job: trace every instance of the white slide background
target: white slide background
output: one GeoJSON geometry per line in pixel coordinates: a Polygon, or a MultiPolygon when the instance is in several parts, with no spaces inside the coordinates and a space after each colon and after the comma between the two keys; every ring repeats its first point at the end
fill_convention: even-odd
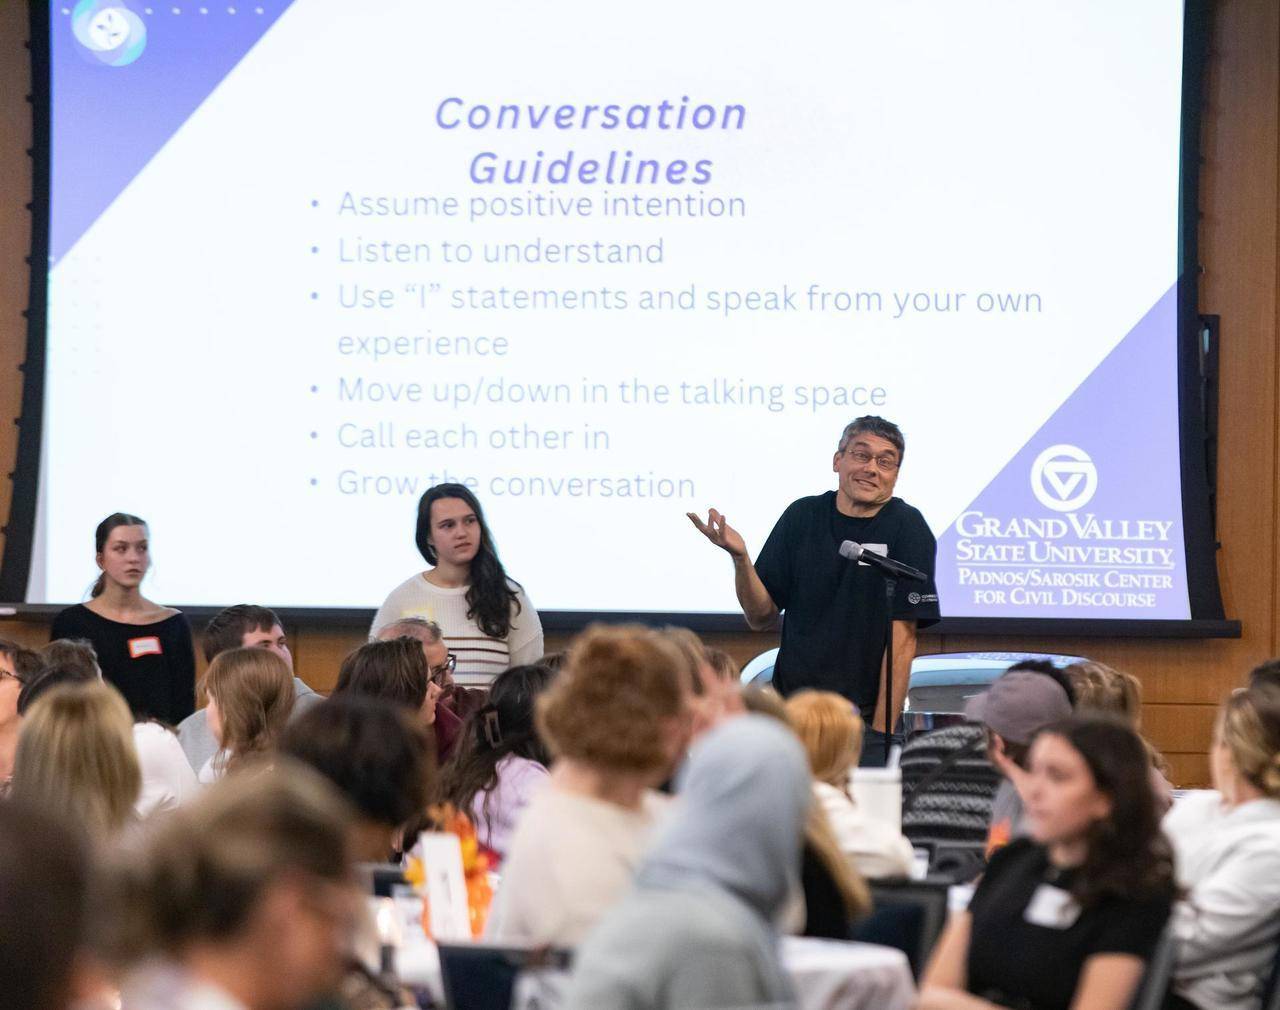
{"type": "Polygon", "coordinates": [[[220,604],[247,599],[283,606],[371,607],[421,563],[411,539],[417,499],[432,472],[475,478],[506,567],[543,610],[734,611],[728,564],[689,526],[684,511],[721,507],[756,550],[789,500],[834,486],[829,464],[841,427],[859,412],[882,413],[904,427],[909,446],[898,490],[941,532],[1175,280],[1182,6],[1165,0],[803,2],[787,5],[658,2],[625,8],[582,2],[429,4],[414,0],[298,0],[51,272],[41,533],[33,585],[47,602],[79,600],[92,576],[91,529],[110,511],[133,510],[151,521],[156,566],[148,592],[169,603],[220,604]],[[680,102],[745,105],[744,130],[440,130],[435,107],[449,95],[492,106],[680,102]],[[572,148],[579,160],[630,149],[638,157],[713,161],[706,186],[475,186],[467,170],[476,152],[557,157],[572,148]],[[525,195],[530,189],[565,196],[701,194],[746,202],[744,218],[603,218],[553,218],[467,221],[471,196],[525,195]],[[467,405],[340,402],[340,380],[472,384],[485,381],[569,384],[572,403],[467,405]],[[483,243],[543,241],[664,242],[665,262],[630,266],[489,265],[479,261],[483,243]],[[693,481],[693,494],[668,498],[512,497],[495,494],[492,478],[649,475],[693,481]],[[487,311],[450,309],[451,288],[626,289],[627,311],[487,311]],[[681,404],[621,405],[619,381],[655,383],[731,381],[783,386],[786,409],[681,404]],[[506,336],[508,357],[359,359],[338,354],[339,337],[428,334],[506,336]],[[336,250],[354,239],[470,243],[478,252],[471,264],[340,264],[336,250]],[[456,196],[464,209],[457,219],[341,217],[338,203],[345,191],[361,196],[456,196]],[[798,292],[797,311],[714,313],[701,300],[712,289],[782,289],[798,292]],[[887,399],[877,408],[794,406],[794,386],[882,386],[887,399]],[[570,449],[487,449],[489,431],[524,426],[575,432],[570,449]],[[810,287],[881,293],[883,312],[808,311],[803,293],[810,287]],[[478,434],[480,449],[410,449],[401,444],[407,429],[453,430],[465,423],[478,434]],[[962,311],[895,314],[894,293],[967,293],[962,311]],[[340,473],[413,478],[408,495],[343,494],[340,473]],[[697,286],[693,311],[641,311],[639,292],[697,286]],[[393,309],[341,309],[340,284],[396,290],[393,309]],[[397,448],[344,448],[339,427],[373,428],[393,424],[397,448]],[[977,312],[981,293],[1039,295],[1039,312],[977,312]],[[425,310],[403,295],[406,283],[441,284],[425,310]],[[583,379],[609,387],[610,403],[582,403],[583,379]],[[608,434],[608,448],[581,448],[583,424],[608,434]]]}

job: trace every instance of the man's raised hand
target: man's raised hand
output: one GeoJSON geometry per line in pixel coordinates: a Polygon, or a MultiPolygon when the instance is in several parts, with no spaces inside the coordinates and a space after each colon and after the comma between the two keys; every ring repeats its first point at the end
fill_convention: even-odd
{"type": "Polygon", "coordinates": [[[687,513],[688,517],[698,530],[710,541],[736,558],[747,557],[747,548],[741,535],[728,524],[723,514],[714,509],[710,509],[705,524],[694,512],[687,513]]]}

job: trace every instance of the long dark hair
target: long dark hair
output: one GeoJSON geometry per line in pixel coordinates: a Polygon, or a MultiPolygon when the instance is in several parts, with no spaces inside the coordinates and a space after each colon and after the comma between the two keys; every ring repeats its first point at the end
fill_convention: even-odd
{"type": "Polygon", "coordinates": [[[470,581],[465,598],[468,606],[467,617],[476,621],[483,634],[496,639],[505,639],[510,631],[513,601],[518,614],[520,610],[517,591],[513,590],[499,559],[479,501],[471,491],[462,484],[446,483],[433,486],[424,493],[419,503],[415,537],[418,548],[427,563],[434,566],[439,558],[429,539],[431,505],[438,500],[452,498],[462,500],[475,514],[480,527],[481,537],[477,553],[470,565],[470,581]]]}
{"type": "MultiPolygon", "coordinates": [[[[137,526],[148,527],[146,521],[135,515],[119,512],[106,517],[95,529],[95,554],[101,554],[104,550],[111,533],[116,529],[123,526],[137,526]]],[[[99,575],[91,588],[90,597],[95,598],[101,595],[105,588],[105,572],[99,575]]]]}
{"type": "Polygon", "coordinates": [[[1139,736],[1124,722],[1106,715],[1087,715],[1073,717],[1045,728],[1041,733],[1060,736],[1080,754],[1092,774],[1097,788],[1111,799],[1111,817],[1096,822],[1087,830],[1087,855],[1071,886],[1072,896],[1085,908],[1111,896],[1125,900],[1140,900],[1175,894],[1172,848],[1161,830],[1147,752],[1139,736]]]}
{"type": "MultiPolygon", "coordinates": [[[[535,701],[554,676],[551,670],[540,664],[513,667],[500,675],[492,682],[487,703],[468,718],[457,751],[442,773],[442,798],[470,816],[475,796],[483,792],[488,793],[497,786],[497,766],[503,758],[513,755],[549,765],[552,757],[538,735],[534,719],[535,701]]],[[[482,811],[486,835],[493,826],[486,796],[482,811]]]]}

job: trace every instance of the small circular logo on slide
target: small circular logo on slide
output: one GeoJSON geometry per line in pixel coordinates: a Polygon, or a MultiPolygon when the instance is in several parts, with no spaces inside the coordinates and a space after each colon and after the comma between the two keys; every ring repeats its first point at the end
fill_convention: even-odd
{"type": "Polygon", "coordinates": [[[79,0],[72,12],[71,21],[72,32],[82,51],[97,61],[112,67],[123,67],[137,60],[145,48],[147,35],[145,24],[139,16],[118,0],[79,0]]]}
{"type": "Polygon", "coordinates": [[[1098,480],[1096,466],[1084,450],[1070,444],[1057,444],[1043,451],[1032,465],[1030,477],[1032,490],[1039,502],[1047,508],[1061,512],[1074,511],[1086,505],[1096,493],[1098,480]]]}

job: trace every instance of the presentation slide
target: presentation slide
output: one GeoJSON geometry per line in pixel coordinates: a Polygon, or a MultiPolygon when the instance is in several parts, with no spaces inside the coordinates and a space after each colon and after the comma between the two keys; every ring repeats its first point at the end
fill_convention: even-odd
{"type": "Polygon", "coordinates": [[[590,1],[254,0],[69,0],[51,7],[51,169],[48,327],[41,480],[29,602],[78,602],[94,578],[93,528],[109,512],[130,511],[150,522],[154,567],[147,593],[177,606],[251,601],[284,607],[369,608],[424,564],[413,541],[418,497],[435,482],[464,482],[481,500],[504,565],[542,611],[736,612],[730,563],[690,525],[685,512],[721,509],[755,553],[789,502],[836,487],[831,463],[844,424],[866,413],[898,422],[907,440],[896,494],[920,509],[938,539],[937,584],[945,616],[1180,620],[1189,616],[1179,463],[1176,332],[1183,13],[1179,0],[953,0],[605,5],[590,1]]]}

